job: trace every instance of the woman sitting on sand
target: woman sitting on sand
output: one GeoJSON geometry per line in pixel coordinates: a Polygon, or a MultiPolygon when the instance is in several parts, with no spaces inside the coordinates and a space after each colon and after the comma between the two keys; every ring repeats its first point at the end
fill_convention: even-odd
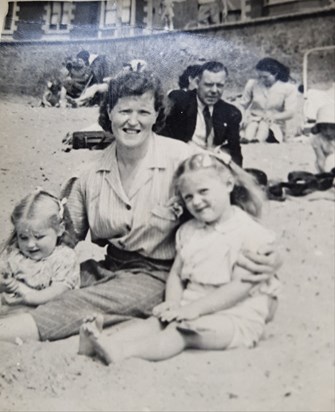
{"type": "Polygon", "coordinates": [[[243,109],[249,109],[245,116],[245,131],[244,142],[263,142],[278,143],[284,141],[285,125],[285,121],[292,119],[296,112],[298,95],[297,89],[293,84],[289,83],[290,75],[289,68],[276,60],[271,58],[264,58],[257,63],[256,67],[257,75],[257,79],[250,79],[247,83],[240,104],[243,109]]]}
{"type": "MultiPolygon", "coordinates": [[[[111,81],[101,119],[105,129],[112,129],[116,140],[101,153],[101,158],[75,181],[67,202],[78,240],[84,240],[89,230],[93,242],[107,247],[105,261],[89,260],[81,264],[81,289],[69,291],[52,301],[40,306],[29,313],[3,319],[0,325],[0,340],[14,341],[16,337],[35,340],[56,340],[78,333],[84,319],[93,313],[102,313],[104,326],[109,326],[134,317],[146,318],[151,315],[153,307],[162,302],[167,277],[175,256],[175,233],[180,223],[180,208],[175,205],[172,183],[174,173],[179,163],[189,155],[190,147],[182,142],[156,135],[164,114],[163,100],[164,94],[159,80],[151,73],[126,72],[121,74],[111,81]]],[[[239,253],[236,263],[251,272],[243,277],[247,281],[257,282],[270,278],[282,262],[275,245],[269,243],[262,254],[249,252],[239,253]]]]}

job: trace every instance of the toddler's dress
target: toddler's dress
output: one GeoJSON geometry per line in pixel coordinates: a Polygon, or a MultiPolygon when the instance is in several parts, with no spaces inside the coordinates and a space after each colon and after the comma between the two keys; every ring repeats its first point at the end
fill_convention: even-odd
{"type": "Polygon", "coordinates": [[[18,248],[14,246],[5,251],[0,258],[1,264],[1,271],[6,273],[7,275],[12,276],[17,280],[21,281],[31,288],[38,290],[44,289],[56,283],[64,283],[69,289],[75,289],[80,287],[80,268],[75,251],[66,245],[58,245],[50,255],[43,259],[37,261],[24,256],[18,248]]]}

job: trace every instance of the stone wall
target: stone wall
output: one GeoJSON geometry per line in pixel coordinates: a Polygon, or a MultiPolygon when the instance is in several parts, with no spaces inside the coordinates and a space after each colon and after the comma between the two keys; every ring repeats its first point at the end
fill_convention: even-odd
{"type": "MultiPolygon", "coordinates": [[[[123,63],[135,58],[147,59],[151,68],[159,73],[166,89],[176,88],[178,76],[187,65],[196,63],[199,58],[220,60],[226,64],[230,73],[226,94],[231,95],[239,93],[248,79],[253,74],[252,69],[260,58],[272,56],[291,67],[292,77],[301,83],[303,55],[306,50],[316,47],[335,45],[334,9],[325,12],[268,19],[264,18],[249,23],[228,25],[221,27],[183,32],[169,32],[130,39],[124,39],[60,42],[0,43],[0,92],[40,96],[48,78],[59,71],[66,56],[75,55],[82,47],[92,52],[107,55],[110,66],[111,73],[115,73],[121,68],[123,63]]],[[[320,82],[329,81],[334,72],[334,53],[332,57],[326,56],[315,58],[312,67],[320,82]]]]}

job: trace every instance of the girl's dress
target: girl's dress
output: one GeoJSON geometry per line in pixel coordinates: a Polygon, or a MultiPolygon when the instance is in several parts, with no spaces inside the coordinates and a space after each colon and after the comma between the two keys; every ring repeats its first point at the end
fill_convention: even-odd
{"type": "Polygon", "coordinates": [[[16,246],[14,246],[4,252],[1,258],[1,268],[5,268],[7,274],[24,283],[31,288],[39,290],[44,289],[56,283],[65,283],[69,289],[75,289],[80,287],[80,269],[76,254],[74,250],[65,245],[60,245],[55,248],[52,254],[45,258],[37,261],[31,259],[24,256],[16,246]]]}
{"type": "MultiPolygon", "coordinates": [[[[212,292],[219,287],[232,281],[232,273],[240,251],[244,248],[249,250],[256,251],[263,245],[276,239],[274,234],[263,227],[238,207],[233,206],[233,216],[227,221],[214,227],[209,226],[194,219],[186,223],[177,231],[176,246],[182,261],[181,277],[187,284],[182,296],[181,306],[185,305],[197,300],[212,292]]],[[[263,334],[266,321],[270,314],[270,298],[276,298],[280,289],[280,281],[273,276],[270,280],[257,285],[251,290],[248,297],[233,307],[189,321],[181,323],[181,328],[203,334],[219,331],[222,327],[222,317],[229,317],[234,327],[234,336],[230,344],[230,348],[239,346],[254,347],[263,334]]]]}
{"type": "MultiPolygon", "coordinates": [[[[296,86],[288,82],[277,81],[270,87],[265,87],[262,83],[255,79],[250,79],[247,83],[244,90],[240,104],[244,108],[249,110],[246,119],[246,124],[253,122],[259,123],[263,115],[267,112],[272,112],[297,111],[298,93],[296,86]]],[[[270,127],[277,141],[282,142],[285,131],[286,120],[279,120],[273,122],[270,127]]]]}

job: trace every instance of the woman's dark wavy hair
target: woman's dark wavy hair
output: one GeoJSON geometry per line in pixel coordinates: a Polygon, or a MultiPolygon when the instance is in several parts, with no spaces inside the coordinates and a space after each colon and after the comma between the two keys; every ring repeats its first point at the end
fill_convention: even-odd
{"type": "Polygon", "coordinates": [[[106,132],[112,132],[112,125],[109,117],[109,113],[117,103],[119,98],[133,96],[140,96],[147,92],[152,92],[154,97],[154,108],[158,114],[156,122],[153,127],[153,131],[158,132],[163,128],[165,119],[165,104],[164,106],[165,97],[160,80],[151,72],[147,71],[141,72],[123,72],[110,81],[107,92],[100,107],[99,120],[100,125],[106,132]]]}
{"type": "Polygon", "coordinates": [[[178,84],[180,89],[187,89],[189,86],[189,78],[190,76],[193,80],[198,75],[200,67],[202,67],[199,65],[189,65],[179,77],[178,84]]]}
{"type": "Polygon", "coordinates": [[[262,58],[256,65],[256,70],[265,71],[270,73],[275,76],[276,80],[279,80],[283,82],[287,82],[290,78],[290,70],[289,68],[278,61],[272,58],[262,58]]]}

